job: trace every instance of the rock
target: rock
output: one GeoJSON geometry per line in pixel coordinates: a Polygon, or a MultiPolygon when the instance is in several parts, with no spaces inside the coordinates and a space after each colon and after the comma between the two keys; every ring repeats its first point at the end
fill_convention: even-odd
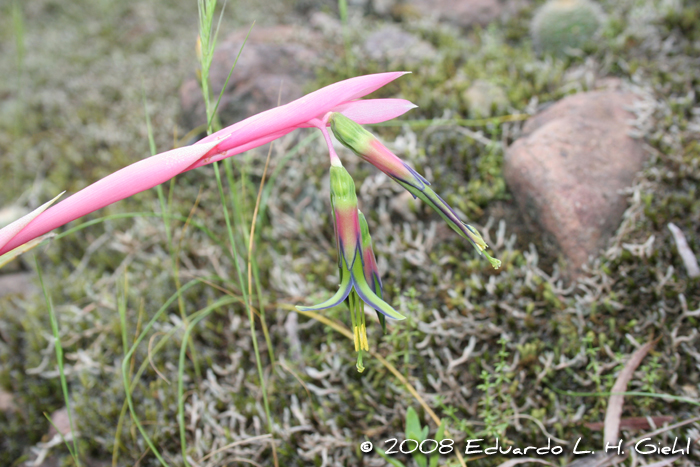
{"type": "Polygon", "coordinates": [[[68,413],[68,409],[64,407],[53,412],[50,417],[52,421],[48,434],[49,438],[53,437],[55,434],[59,433],[64,436],[68,435],[71,431],[70,420],[68,413]]]}
{"type": "Polygon", "coordinates": [[[492,83],[482,80],[476,80],[464,93],[463,97],[469,106],[469,113],[472,118],[488,117],[492,116],[494,111],[500,113],[506,109],[509,103],[507,96],[502,88],[492,83]]]}
{"type": "Polygon", "coordinates": [[[16,410],[14,402],[13,403],[14,398],[12,394],[4,391],[5,390],[0,389],[0,412],[11,412],[16,410]]]}
{"type": "MultiPolygon", "coordinates": [[[[28,272],[13,272],[8,274],[0,274],[0,298],[11,295],[18,296],[27,295],[40,292],[40,291],[34,282],[34,273],[28,272]]],[[[3,268],[3,273],[5,272],[5,268],[3,268]]]]}
{"type": "Polygon", "coordinates": [[[565,55],[574,49],[580,49],[591,43],[603,20],[603,11],[599,5],[590,0],[551,0],[538,9],[532,20],[531,27],[531,33],[535,50],[539,53],[547,53],[558,56],[565,55]]]}
{"type": "Polygon", "coordinates": [[[342,24],[339,19],[324,12],[318,11],[311,14],[309,21],[309,24],[315,29],[321,32],[325,36],[338,36],[338,32],[342,30],[342,24]]]}
{"type": "Polygon", "coordinates": [[[440,21],[448,22],[463,28],[467,28],[477,25],[484,26],[499,18],[502,12],[502,6],[500,0],[407,0],[405,6],[419,15],[422,16],[432,17],[440,21]]]}
{"type": "Polygon", "coordinates": [[[399,4],[398,0],[372,0],[372,9],[375,14],[382,16],[388,16],[395,12],[399,4]]]}
{"type": "Polygon", "coordinates": [[[526,220],[534,221],[552,237],[567,260],[569,274],[575,277],[590,255],[596,255],[617,227],[626,206],[625,198],[618,191],[631,185],[635,174],[641,169],[646,156],[640,142],[628,136],[628,122],[633,116],[625,109],[635,101],[634,94],[612,91],[596,91],[569,96],[529,120],[523,130],[523,136],[514,142],[506,153],[504,168],[505,179],[526,220]]]}
{"type": "Polygon", "coordinates": [[[390,67],[400,64],[411,66],[415,66],[424,61],[432,59],[436,54],[436,50],[428,43],[416,36],[403,30],[395,24],[385,24],[379,29],[368,36],[363,45],[363,49],[368,58],[376,61],[383,62],[390,67]]]}
{"type": "MultiPolygon", "coordinates": [[[[272,27],[254,28],[246,44],[221,100],[218,113],[223,124],[230,124],[277,105],[281,85],[281,105],[303,96],[305,86],[315,78],[314,69],[319,62],[321,41],[316,33],[291,26],[274,26],[272,27]]],[[[210,73],[211,92],[213,103],[217,99],[248,31],[247,29],[236,31],[220,42],[215,52],[210,73]]],[[[183,84],[180,90],[182,110],[182,123],[188,128],[193,128],[206,122],[204,105],[200,88],[197,80],[193,78],[183,84]]]]}

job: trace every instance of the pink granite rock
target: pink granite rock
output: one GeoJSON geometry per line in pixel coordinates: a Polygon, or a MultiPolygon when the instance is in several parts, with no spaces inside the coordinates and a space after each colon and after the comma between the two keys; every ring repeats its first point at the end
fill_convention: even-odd
{"type": "Polygon", "coordinates": [[[505,156],[504,177],[526,219],[533,221],[553,237],[567,261],[569,274],[574,277],[591,254],[596,256],[618,226],[626,206],[626,199],[618,191],[631,185],[635,174],[642,169],[646,156],[640,142],[628,136],[629,122],[633,117],[626,109],[635,101],[634,94],[613,91],[597,91],[578,94],[565,98],[534,117],[525,124],[523,136],[513,143],[505,156]]]}
{"type": "MultiPolygon", "coordinates": [[[[231,77],[219,107],[219,115],[223,124],[229,124],[270,108],[276,106],[281,85],[281,104],[287,103],[302,96],[306,85],[314,79],[314,70],[318,63],[320,55],[319,48],[323,43],[315,32],[299,28],[283,25],[268,27],[254,27],[231,77]]],[[[217,45],[210,74],[210,81],[212,85],[212,99],[216,101],[248,31],[248,28],[234,32],[217,45]]],[[[182,111],[182,122],[189,129],[205,123],[205,112],[200,86],[194,77],[182,85],[180,92],[182,111]]]]}

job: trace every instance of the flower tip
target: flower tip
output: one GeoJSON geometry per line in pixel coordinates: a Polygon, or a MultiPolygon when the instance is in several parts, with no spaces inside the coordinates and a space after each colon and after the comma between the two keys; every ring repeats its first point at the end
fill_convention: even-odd
{"type": "Polygon", "coordinates": [[[494,268],[495,269],[499,269],[501,266],[502,262],[499,260],[491,256],[485,251],[483,251],[484,257],[485,255],[487,259],[494,268]]]}
{"type": "Polygon", "coordinates": [[[485,251],[488,246],[483,239],[481,235],[475,228],[468,224],[464,222],[461,223],[474,235],[468,237],[473,243],[479,253],[485,252],[485,251]]]}

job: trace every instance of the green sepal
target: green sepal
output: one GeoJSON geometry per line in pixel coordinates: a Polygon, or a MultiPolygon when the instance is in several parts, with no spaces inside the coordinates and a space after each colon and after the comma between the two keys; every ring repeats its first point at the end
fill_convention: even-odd
{"type": "Polygon", "coordinates": [[[385,335],[387,332],[386,323],[386,319],[385,315],[380,312],[376,310],[375,311],[382,328],[382,333],[385,335]]]}

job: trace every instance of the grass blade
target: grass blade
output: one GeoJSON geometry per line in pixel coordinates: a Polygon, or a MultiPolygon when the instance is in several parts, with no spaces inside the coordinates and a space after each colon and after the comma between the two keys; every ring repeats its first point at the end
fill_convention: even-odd
{"type": "MultiPolygon", "coordinates": [[[[66,443],[70,453],[74,461],[78,467],[80,466],[79,455],[75,433],[74,425],[71,413],[70,399],[65,376],[63,364],[63,350],[61,342],[58,324],[54,308],[51,300],[43,280],[40,266],[37,258],[35,255],[35,262],[39,279],[49,313],[54,341],[54,346],[58,363],[61,386],[68,415],[70,428],[73,440],[73,449],[66,443]]],[[[52,425],[54,423],[49,419],[52,425]]],[[[61,432],[57,428],[57,432],[61,432]]]]}

